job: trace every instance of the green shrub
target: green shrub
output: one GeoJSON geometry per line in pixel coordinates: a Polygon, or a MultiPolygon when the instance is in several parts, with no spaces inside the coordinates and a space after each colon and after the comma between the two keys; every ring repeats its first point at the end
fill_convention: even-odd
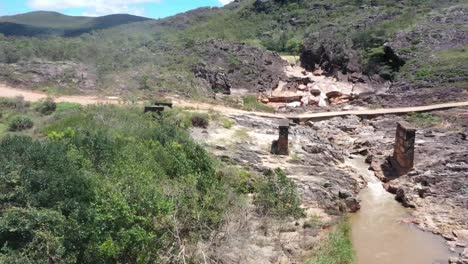
{"type": "Polygon", "coordinates": [[[28,108],[30,107],[30,103],[24,100],[25,99],[21,96],[17,96],[19,97],[12,98],[8,98],[0,97],[0,107],[5,108],[13,109],[17,111],[23,112],[24,111],[28,108]]]}
{"type": "Polygon", "coordinates": [[[347,221],[343,221],[330,233],[328,237],[315,253],[315,257],[311,260],[310,260],[305,263],[316,264],[354,264],[355,255],[351,239],[351,227],[347,221]]]}
{"type": "Polygon", "coordinates": [[[274,113],[275,111],[275,109],[260,102],[258,102],[256,96],[247,96],[243,97],[243,105],[242,109],[248,111],[256,111],[274,113]]]}
{"type": "Polygon", "coordinates": [[[226,117],[225,118],[221,118],[221,121],[220,121],[223,128],[228,129],[232,128],[235,124],[235,123],[236,122],[231,119],[226,117]]]}
{"type": "Polygon", "coordinates": [[[9,123],[9,131],[15,132],[16,131],[21,131],[32,128],[34,124],[32,120],[29,116],[19,115],[13,117],[12,118],[9,123]]]}
{"type": "Polygon", "coordinates": [[[254,203],[257,207],[260,214],[264,215],[268,215],[280,218],[293,217],[298,218],[304,216],[304,210],[300,207],[301,203],[301,200],[297,192],[296,184],[290,179],[286,175],[281,169],[277,169],[274,171],[268,171],[265,175],[265,180],[259,183],[257,188],[258,192],[254,199],[254,203]]]}
{"type": "Polygon", "coordinates": [[[57,105],[53,100],[53,99],[49,97],[37,103],[36,107],[35,105],[35,110],[40,113],[44,115],[49,115],[56,111],[57,107],[57,105]]]}
{"type": "Polygon", "coordinates": [[[236,166],[229,166],[223,163],[217,173],[220,178],[230,186],[234,188],[238,193],[245,194],[256,192],[255,191],[256,178],[247,170],[236,166]]]}
{"type": "Polygon", "coordinates": [[[140,108],[121,108],[113,106],[90,106],[79,110],[73,109],[54,115],[54,120],[42,131],[50,137],[39,141],[26,137],[8,137],[0,141],[0,200],[4,209],[0,221],[0,262],[43,263],[53,259],[60,263],[163,263],[170,259],[181,260],[177,257],[185,243],[195,243],[205,237],[222,224],[226,211],[237,199],[235,195],[241,192],[231,186],[216,173],[214,162],[205,150],[190,139],[187,131],[163,115],[156,122],[152,116],[143,115],[140,108]],[[183,246],[177,241],[185,241],[183,246]]]}
{"type": "Polygon", "coordinates": [[[193,113],[190,118],[191,119],[191,123],[193,127],[207,128],[209,125],[209,117],[207,114],[193,113]]]}

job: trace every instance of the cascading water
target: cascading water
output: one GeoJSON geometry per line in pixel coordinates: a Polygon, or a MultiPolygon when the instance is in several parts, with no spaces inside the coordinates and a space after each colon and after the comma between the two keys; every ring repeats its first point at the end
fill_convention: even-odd
{"type": "Polygon", "coordinates": [[[415,264],[446,263],[451,254],[446,245],[444,239],[430,233],[424,232],[409,224],[402,223],[403,219],[410,217],[410,211],[403,207],[395,200],[393,195],[389,194],[383,187],[381,182],[377,179],[372,171],[368,170],[368,166],[365,162],[363,157],[357,156],[351,159],[347,159],[346,163],[355,169],[368,182],[368,186],[360,192],[361,206],[361,210],[350,216],[350,221],[352,228],[352,240],[356,251],[358,264],[415,264]]]}

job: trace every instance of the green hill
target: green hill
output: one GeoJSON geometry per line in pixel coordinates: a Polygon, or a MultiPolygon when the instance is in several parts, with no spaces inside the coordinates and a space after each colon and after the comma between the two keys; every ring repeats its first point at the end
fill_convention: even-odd
{"type": "Polygon", "coordinates": [[[100,17],[69,16],[54,12],[37,11],[18,15],[0,17],[0,33],[9,36],[65,36],[69,37],[78,35],[96,30],[104,29],[130,23],[150,20],[150,19],[142,17],[124,14],[119,14],[100,17]]]}
{"type": "MultiPolygon", "coordinates": [[[[464,0],[415,0],[407,1],[375,0],[238,0],[222,8],[202,8],[168,18],[122,25],[81,35],[90,27],[107,26],[106,20],[116,22],[121,15],[93,19],[92,22],[74,18],[70,19],[54,14],[69,29],[53,28],[57,23],[49,21],[41,22],[42,35],[48,35],[61,30],[64,36],[75,36],[68,38],[36,38],[0,37],[0,79],[13,84],[36,88],[51,87],[57,90],[88,92],[102,91],[134,97],[152,96],[160,92],[176,92],[186,96],[212,96],[214,92],[229,93],[230,89],[247,90],[251,92],[270,89],[286,76],[281,75],[282,64],[277,53],[300,55],[302,65],[310,70],[320,66],[329,75],[345,81],[371,82],[379,86],[391,81],[391,95],[424,102],[429,98],[456,99],[468,82],[468,64],[466,59],[468,6],[464,0]],[[428,96],[413,94],[406,96],[407,91],[430,91],[428,96]],[[456,58],[456,63],[448,63],[452,58],[456,58]]],[[[30,29],[31,24],[22,24],[23,29],[30,37],[41,30],[30,29]]],[[[32,20],[18,15],[16,20],[9,19],[7,23],[18,23],[20,17],[23,22],[32,20]]],[[[10,24],[3,24],[7,28],[15,27],[10,24]]],[[[42,17],[43,13],[32,15],[42,17]]]]}

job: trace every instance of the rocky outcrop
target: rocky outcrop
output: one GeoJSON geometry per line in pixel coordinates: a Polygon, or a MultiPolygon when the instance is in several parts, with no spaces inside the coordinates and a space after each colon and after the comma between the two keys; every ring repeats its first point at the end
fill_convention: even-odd
{"type": "Polygon", "coordinates": [[[0,81],[2,81],[18,87],[33,88],[52,88],[60,90],[65,90],[69,92],[80,92],[84,93],[96,91],[97,87],[97,77],[95,70],[85,65],[72,62],[32,61],[20,61],[20,62],[9,64],[0,64],[0,81]]]}
{"type": "Polygon", "coordinates": [[[358,61],[359,58],[357,52],[348,47],[345,43],[336,42],[330,37],[323,33],[321,34],[316,34],[310,38],[306,39],[303,46],[300,60],[303,67],[310,71],[313,71],[319,68],[325,71],[330,76],[335,76],[339,77],[341,71],[341,74],[346,74],[356,72],[362,72],[361,67],[358,61]]]}
{"type": "Polygon", "coordinates": [[[277,53],[268,51],[253,47],[243,43],[236,43],[218,40],[213,40],[196,46],[196,55],[201,57],[204,62],[193,69],[196,77],[206,81],[215,93],[226,93],[230,90],[231,93],[244,93],[271,90],[277,87],[280,80],[286,80],[286,75],[283,70],[286,64],[277,53]]]}
{"type": "Polygon", "coordinates": [[[209,87],[214,93],[231,94],[231,88],[232,86],[230,81],[222,70],[223,69],[213,70],[207,69],[207,66],[204,64],[198,64],[194,69],[194,73],[196,78],[202,79],[205,83],[204,85],[209,87]]]}

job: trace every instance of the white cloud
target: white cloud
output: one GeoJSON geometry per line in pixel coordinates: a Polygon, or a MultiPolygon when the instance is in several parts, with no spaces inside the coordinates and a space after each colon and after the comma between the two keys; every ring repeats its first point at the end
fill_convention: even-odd
{"type": "Polygon", "coordinates": [[[217,0],[223,5],[225,5],[230,3],[234,1],[235,0],[217,0]]]}
{"type": "Polygon", "coordinates": [[[50,10],[55,11],[62,10],[70,8],[85,8],[83,15],[93,16],[97,16],[120,13],[125,13],[137,15],[144,15],[144,8],[132,6],[135,4],[154,3],[160,2],[160,0],[29,0],[28,3],[29,6],[34,9],[45,10],[50,10]]]}

